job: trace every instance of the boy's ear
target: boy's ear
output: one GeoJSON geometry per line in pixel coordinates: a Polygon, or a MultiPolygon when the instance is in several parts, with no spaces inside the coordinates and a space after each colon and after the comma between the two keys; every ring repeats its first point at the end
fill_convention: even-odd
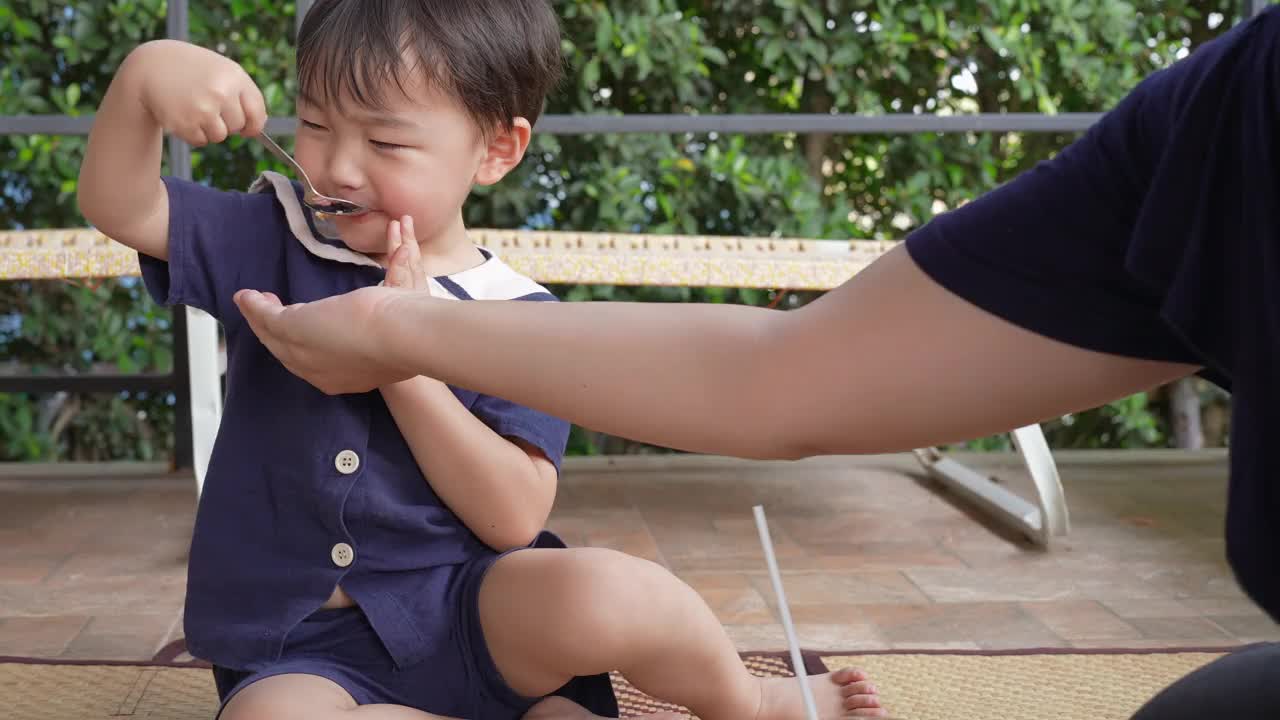
{"type": "Polygon", "coordinates": [[[474,178],[475,183],[481,185],[491,185],[500,181],[503,177],[520,163],[529,143],[531,135],[531,125],[524,117],[516,117],[510,128],[502,128],[490,139],[483,158],[474,178]]]}

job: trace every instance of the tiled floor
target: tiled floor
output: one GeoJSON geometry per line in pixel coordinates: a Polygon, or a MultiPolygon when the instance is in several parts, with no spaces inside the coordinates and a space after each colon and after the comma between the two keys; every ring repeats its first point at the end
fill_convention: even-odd
{"type": "MultiPolygon", "coordinates": [[[[570,463],[551,524],[569,543],[615,547],[665,564],[702,594],[742,650],[786,648],[750,507],[763,503],[801,644],[816,649],[1226,646],[1280,638],[1280,630],[1242,596],[1223,560],[1225,462],[1220,455],[1083,455],[1059,456],[1074,529],[1069,538],[1049,553],[1037,551],[982,523],[973,513],[923,480],[910,456],[823,459],[798,463],[744,463],[712,458],[631,458],[570,463]]],[[[195,503],[192,480],[118,468],[102,469],[98,477],[36,477],[27,469],[0,467],[0,655],[101,659],[146,659],[181,631],[179,619],[184,590],[185,558],[195,503]]],[[[1015,487],[1026,480],[1002,458],[991,467],[1015,487]]]]}

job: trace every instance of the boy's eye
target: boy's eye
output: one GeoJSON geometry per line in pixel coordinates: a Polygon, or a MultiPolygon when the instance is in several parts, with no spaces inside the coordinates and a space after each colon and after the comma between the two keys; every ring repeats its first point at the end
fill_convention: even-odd
{"type": "Polygon", "coordinates": [[[407,146],[374,140],[370,140],[370,143],[374,146],[379,149],[389,150],[402,148],[407,146]]]}
{"type": "Polygon", "coordinates": [[[303,119],[301,122],[303,126],[309,129],[318,130],[323,130],[327,129],[323,126],[313,122],[303,119]]]}

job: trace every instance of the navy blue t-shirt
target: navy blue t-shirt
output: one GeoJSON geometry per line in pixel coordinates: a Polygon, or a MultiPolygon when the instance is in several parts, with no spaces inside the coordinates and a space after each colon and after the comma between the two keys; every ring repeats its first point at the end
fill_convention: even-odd
{"type": "MultiPolygon", "coordinates": [[[[212,314],[225,328],[228,344],[227,398],[197,513],[190,554],[184,629],[192,655],[231,669],[257,671],[277,660],[289,631],[323,604],[338,584],[359,604],[399,669],[423,662],[459,631],[444,606],[461,568],[496,556],[432,490],[379,391],[329,396],[287,371],[253,334],[231,298],[243,287],[274,292],[285,303],[308,302],[382,283],[385,269],[323,234],[299,203],[300,188],[276,173],[264,173],[250,193],[220,191],[195,183],[165,177],[170,203],[168,262],[139,256],[146,289],[158,303],[194,306],[212,314]]],[[[457,400],[498,434],[528,441],[560,468],[570,428],[565,420],[495,397],[451,386],[457,400]]],[[[555,301],[553,294],[487,252],[485,261],[473,268],[431,280],[433,293],[460,301],[507,300],[555,301]]]]}
{"type": "Polygon", "coordinates": [[[1087,349],[1133,357],[1200,365],[1204,376],[1232,392],[1231,461],[1226,533],[1228,559],[1244,591],[1276,620],[1280,614],[1280,494],[1277,483],[1280,461],[1268,448],[1268,433],[1280,430],[1280,150],[1280,11],[1274,7],[1202,46],[1184,60],[1147,78],[1077,141],[1054,157],[983,197],[936,218],[907,237],[907,250],[919,266],[938,283],[982,308],[1028,330],[1087,349]]]}

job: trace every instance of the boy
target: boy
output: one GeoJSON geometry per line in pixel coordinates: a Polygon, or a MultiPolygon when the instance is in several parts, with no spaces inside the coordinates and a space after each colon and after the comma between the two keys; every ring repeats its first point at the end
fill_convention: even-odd
{"type": "MultiPolygon", "coordinates": [[[[78,201],[85,216],[109,236],[139,250],[146,285],[157,301],[198,306],[221,320],[228,337],[228,399],[193,534],[185,624],[190,652],[213,663],[225,720],[265,718],[575,718],[617,714],[607,673],[617,668],[646,693],[687,706],[708,720],[803,718],[801,696],[795,681],[755,679],[746,671],[713,615],[692,590],[655,564],[601,549],[569,549],[543,528],[552,504],[568,428],[564,422],[520,406],[420,377],[364,394],[328,397],[286,371],[250,333],[231,298],[242,287],[269,289],[287,303],[313,300],[380,283],[430,289],[459,299],[555,300],[549,293],[468,241],[460,210],[473,184],[495,184],[521,160],[543,101],[559,74],[559,26],[545,0],[320,0],[298,33],[299,123],[295,156],[319,191],[372,208],[368,214],[320,220],[300,203],[300,187],[271,172],[245,193],[222,192],[159,175],[161,136],[166,130],[196,145],[259,133],[265,122],[264,101],[250,77],[233,61],[192,45],[163,40],[141,46],[124,61],[99,110],[81,173],[78,201]]],[[[882,714],[874,690],[859,672],[844,671],[811,680],[825,717],[882,714]]]]}

